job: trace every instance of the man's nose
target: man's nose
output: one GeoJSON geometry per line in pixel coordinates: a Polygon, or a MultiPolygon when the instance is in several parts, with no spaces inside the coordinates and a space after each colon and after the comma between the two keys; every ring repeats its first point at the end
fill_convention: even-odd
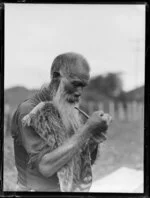
{"type": "Polygon", "coordinates": [[[80,87],[78,87],[75,93],[76,98],[77,97],[81,96],[82,92],[83,89],[80,87]]]}
{"type": "Polygon", "coordinates": [[[76,91],[74,95],[76,96],[74,97],[77,97],[81,96],[81,93],[77,92],[76,91]]]}

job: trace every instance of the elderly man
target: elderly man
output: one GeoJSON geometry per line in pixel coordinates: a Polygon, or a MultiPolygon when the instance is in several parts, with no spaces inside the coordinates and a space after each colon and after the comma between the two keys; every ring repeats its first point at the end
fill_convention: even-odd
{"type": "Polygon", "coordinates": [[[18,173],[18,181],[17,190],[30,191],[58,191],[85,192],[89,191],[92,181],[92,174],[91,167],[96,159],[97,148],[102,139],[103,133],[106,131],[111,120],[110,116],[100,111],[94,112],[84,124],[81,113],[74,107],[79,107],[79,100],[85,86],[87,86],[89,79],[89,74],[90,70],[89,65],[85,58],[79,54],[73,53],[66,53],[58,56],[53,61],[51,69],[51,80],[50,84],[42,89],[32,97],[24,101],[18,108],[14,114],[12,122],[12,135],[14,139],[14,146],[15,160],[18,173]],[[42,122],[41,118],[38,120],[35,128],[28,125],[23,125],[22,120],[32,113],[35,114],[38,108],[42,110],[41,106],[45,104],[49,106],[44,106],[45,109],[43,115],[45,118],[45,123],[41,126],[45,127],[48,125],[47,139],[49,140],[49,147],[38,133],[36,127],[42,122]],[[55,137],[54,148],[51,147],[53,137],[55,137]],[[46,119],[50,121],[46,125],[46,119]]]}

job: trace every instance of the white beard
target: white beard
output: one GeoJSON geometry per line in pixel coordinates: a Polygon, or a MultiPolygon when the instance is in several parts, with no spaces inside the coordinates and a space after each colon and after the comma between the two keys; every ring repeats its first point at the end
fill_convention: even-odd
{"type": "Polygon", "coordinates": [[[61,80],[60,84],[55,96],[54,95],[53,102],[57,108],[59,112],[62,119],[64,125],[68,133],[71,135],[77,131],[81,125],[81,121],[78,110],[74,108],[75,106],[78,107],[79,105],[79,103],[69,103],[67,99],[67,95],[64,90],[64,87],[63,80],[61,80]],[[72,128],[73,130],[73,131],[71,130],[72,128]]]}

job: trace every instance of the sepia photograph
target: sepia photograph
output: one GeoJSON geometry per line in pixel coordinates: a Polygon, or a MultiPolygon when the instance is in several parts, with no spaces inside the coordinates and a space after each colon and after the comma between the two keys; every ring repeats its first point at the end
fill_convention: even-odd
{"type": "Polygon", "coordinates": [[[5,12],[4,21],[5,25],[4,75],[4,148],[3,171],[3,192],[11,191],[36,192],[66,192],[113,193],[144,193],[144,99],[145,77],[145,22],[146,4],[51,4],[5,3],[5,12]]]}

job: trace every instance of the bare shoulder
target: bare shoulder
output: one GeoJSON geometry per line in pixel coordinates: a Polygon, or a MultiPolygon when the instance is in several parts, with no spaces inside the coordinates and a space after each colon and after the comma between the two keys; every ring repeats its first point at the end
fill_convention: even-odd
{"type": "Polygon", "coordinates": [[[34,106],[29,99],[27,100],[26,100],[19,105],[17,111],[19,111],[20,114],[25,114],[23,115],[30,113],[28,112],[32,112],[31,111],[34,107],[34,106]]]}

